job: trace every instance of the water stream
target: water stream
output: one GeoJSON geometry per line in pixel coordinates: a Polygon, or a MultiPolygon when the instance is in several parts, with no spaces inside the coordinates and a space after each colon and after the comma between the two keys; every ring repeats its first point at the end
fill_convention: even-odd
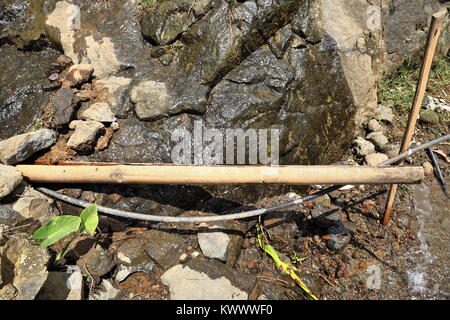
{"type": "Polygon", "coordinates": [[[409,290],[410,298],[417,299],[448,299],[450,292],[450,270],[449,263],[450,253],[448,249],[450,224],[449,217],[449,202],[441,190],[438,182],[434,179],[431,183],[416,185],[411,187],[413,192],[414,227],[412,228],[415,232],[418,245],[409,251],[407,259],[406,273],[409,290]]]}
{"type": "Polygon", "coordinates": [[[424,234],[425,230],[425,221],[433,214],[433,208],[430,199],[430,191],[426,184],[422,184],[418,185],[414,185],[412,188],[414,192],[414,210],[417,216],[418,224],[419,229],[417,233],[417,238],[420,243],[420,248],[411,254],[418,257],[422,256],[415,267],[411,270],[407,271],[409,285],[410,285],[412,292],[424,293],[427,289],[427,269],[433,261],[433,257],[431,253],[426,239],[424,234]]]}

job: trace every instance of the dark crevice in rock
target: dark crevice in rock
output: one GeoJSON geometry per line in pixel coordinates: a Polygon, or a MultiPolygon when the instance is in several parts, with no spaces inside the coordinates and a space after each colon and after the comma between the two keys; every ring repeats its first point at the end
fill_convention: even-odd
{"type": "Polygon", "coordinates": [[[197,110],[189,109],[185,109],[179,112],[173,113],[169,113],[169,117],[174,117],[179,116],[184,114],[189,115],[198,116],[202,116],[207,112],[201,112],[197,110]]]}
{"type": "Polygon", "coordinates": [[[0,47],[1,47],[6,44],[13,45],[9,39],[10,38],[5,37],[1,37],[3,38],[0,38],[0,47]]]}
{"type": "Polygon", "coordinates": [[[13,46],[18,50],[24,52],[37,52],[44,51],[50,49],[54,49],[60,51],[62,54],[62,48],[57,47],[52,44],[46,35],[42,34],[39,38],[35,40],[31,40],[27,42],[23,45],[20,45],[10,37],[4,37],[0,38],[0,47],[7,44],[13,46]]]}
{"type": "Polygon", "coordinates": [[[148,42],[150,45],[155,46],[159,46],[158,42],[153,39],[150,37],[143,34],[143,36],[142,34],[144,40],[148,42]]]}
{"type": "Polygon", "coordinates": [[[322,39],[315,41],[308,40],[309,37],[303,32],[304,31],[299,30],[296,32],[294,31],[295,34],[299,36],[306,42],[310,45],[316,45],[321,43],[322,41],[322,39]]]}
{"type": "Polygon", "coordinates": [[[298,145],[294,145],[292,146],[288,149],[283,152],[280,152],[280,157],[287,157],[289,154],[294,153],[295,153],[295,150],[301,146],[298,145]]]}

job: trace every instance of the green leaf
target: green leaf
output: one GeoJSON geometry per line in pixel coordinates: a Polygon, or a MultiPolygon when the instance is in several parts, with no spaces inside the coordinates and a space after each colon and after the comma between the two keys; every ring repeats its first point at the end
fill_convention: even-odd
{"type": "Polygon", "coordinates": [[[67,235],[78,230],[80,225],[81,221],[80,217],[76,216],[59,216],[54,218],[53,218],[45,225],[36,230],[33,235],[34,238],[43,241],[39,244],[41,248],[47,247],[51,245],[67,235]]]}
{"type": "Polygon", "coordinates": [[[80,216],[82,224],[81,228],[80,233],[87,231],[90,235],[94,234],[98,224],[99,223],[98,212],[96,204],[95,203],[90,205],[84,209],[80,216]]]}

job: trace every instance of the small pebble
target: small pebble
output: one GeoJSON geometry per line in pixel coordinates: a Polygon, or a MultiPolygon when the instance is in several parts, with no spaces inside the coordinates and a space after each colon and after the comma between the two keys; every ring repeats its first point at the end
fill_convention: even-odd
{"type": "Polygon", "coordinates": [[[249,238],[245,238],[242,244],[242,248],[243,248],[245,249],[250,247],[251,245],[250,246],[250,242],[249,238]]]}
{"type": "Polygon", "coordinates": [[[59,77],[59,74],[57,73],[52,73],[48,78],[48,80],[53,81],[57,81],[59,77]]]}
{"type": "Polygon", "coordinates": [[[116,122],[112,122],[114,123],[111,123],[110,127],[115,131],[117,131],[120,127],[118,123],[116,122]]]}
{"type": "Polygon", "coordinates": [[[187,262],[189,260],[189,256],[185,253],[183,253],[179,258],[180,262],[183,263],[187,262]]]}
{"type": "Polygon", "coordinates": [[[287,193],[287,197],[290,199],[295,199],[300,197],[297,193],[293,192],[289,192],[291,193],[287,193]]]}
{"type": "Polygon", "coordinates": [[[368,126],[368,130],[371,132],[383,131],[384,129],[382,125],[375,119],[373,119],[369,121],[368,126]]]}
{"type": "Polygon", "coordinates": [[[341,199],[335,199],[334,202],[337,206],[342,207],[346,206],[345,205],[345,201],[341,199]]]}
{"type": "Polygon", "coordinates": [[[66,68],[67,67],[73,63],[71,58],[65,55],[58,56],[57,63],[61,65],[62,68],[66,68]]]}

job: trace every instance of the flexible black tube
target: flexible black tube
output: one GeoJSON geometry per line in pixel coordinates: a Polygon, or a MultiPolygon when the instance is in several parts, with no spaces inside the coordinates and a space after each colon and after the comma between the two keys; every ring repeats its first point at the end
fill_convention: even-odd
{"type": "MultiPolygon", "coordinates": [[[[124,211],[101,206],[98,206],[98,211],[107,214],[132,219],[155,222],[178,223],[191,223],[210,222],[241,219],[258,216],[313,200],[321,196],[341,188],[342,186],[336,185],[324,189],[302,198],[270,207],[253,210],[239,213],[216,216],[196,217],[178,217],[156,216],[124,211]]],[[[379,166],[385,166],[393,164],[413,154],[450,139],[450,134],[428,142],[427,142],[398,155],[379,164],[379,166]]],[[[66,196],[46,188],[41,187],[36,190],[58,199],[80,207],[86,207],[91,204],[85,201],[66,196]]]]}

